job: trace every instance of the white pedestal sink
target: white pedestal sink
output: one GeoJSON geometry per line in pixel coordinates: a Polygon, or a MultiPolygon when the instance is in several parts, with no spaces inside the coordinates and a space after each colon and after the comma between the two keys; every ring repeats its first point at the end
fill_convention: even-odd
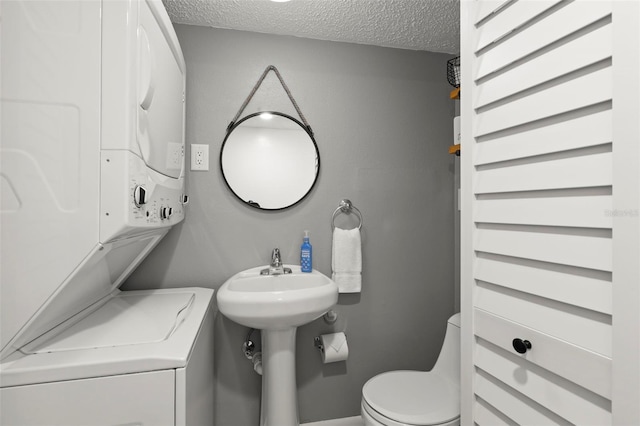
{"type": "Polygon", "coordinates": [[[230,319],[242,325],[262,330],[262,354],[263,370],[262,387],[261,426],[298,426],[297,393],[295,370],[295,339],[297,327],[317,319],[334,306],[338,298],[338,289],[336,283],[326,276],[315,270],[311,273],[303,273],[297,265],[284,265],[292,270],[292,274],[272,275],[260,275],[260,271],[269,266],[256,267],[236,274],[223,284],[217,294],[218,307],[221,313],[230,319]]]}

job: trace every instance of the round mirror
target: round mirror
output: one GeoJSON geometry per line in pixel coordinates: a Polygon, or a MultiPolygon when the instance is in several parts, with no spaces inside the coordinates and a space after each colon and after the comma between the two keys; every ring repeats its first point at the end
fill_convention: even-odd
{"type": "Polygon", "coordinates": [[[229,129],[221,148],[220,161],[222,173],[226,183],[231,190],[239,199],[253,207],[265,210],[278,210],[293,206],[304,198],[309,193],[316,181],[319,173],[320,161],[317,145],[310,131],[301,123],[293,117],[277,112],[260,112],[242,118],[229,129]]]}

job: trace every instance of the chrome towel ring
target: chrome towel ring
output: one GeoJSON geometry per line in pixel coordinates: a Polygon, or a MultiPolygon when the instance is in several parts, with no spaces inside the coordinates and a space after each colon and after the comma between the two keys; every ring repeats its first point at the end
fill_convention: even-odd
{"type": "Polygon", "coordinates": [[[363,221],[363,217],[361,213],[358,208],[353,205],[351,201],[347,199],[341,200],[339,205],[334,212],[332,216],[331,225],[332,230],[336,229],[335,228],[335,219],[338,215],[340,213],[348,214],[355,213],[359,220],[358,229],[361,229],[363,221]]]}

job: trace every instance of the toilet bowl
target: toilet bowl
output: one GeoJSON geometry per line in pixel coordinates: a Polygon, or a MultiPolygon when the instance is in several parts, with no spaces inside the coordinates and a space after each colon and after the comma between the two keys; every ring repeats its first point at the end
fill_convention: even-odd
{"type": "Polygon", "coordinates": [[[452,316],[448,321],[444,342],[435,365],[431,371],[393,371],[380,374],[369,380],[363,387],[361,409],[362,417],[366,426],[415,426],[419,425],[456,426],[460,424],[460,313],[452,316]]]}

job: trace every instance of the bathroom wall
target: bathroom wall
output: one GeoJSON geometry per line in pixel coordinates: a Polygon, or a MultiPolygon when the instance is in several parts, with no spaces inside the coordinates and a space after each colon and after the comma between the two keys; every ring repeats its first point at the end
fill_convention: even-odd
{"type": "MultiPolygon", "coordinates": [[[[331,216],[342,198],[349,198],[363,213],[363,292],[358,295],[340,295],[337,324],[328,325],[321,319],[298,329],[297,349],[300,420],[304,422],[358,415],[362,385],[375,374],[392,369],[430,369],[435,361],[444,335],[446,320],[456,310],[454,280],[454,159],[446,151],[452,140],[452,119],[456,108],[448,96],[451,88],[446,81],[446,62],[450,55],[179,25],[176,29],[187,63],[187,144],[209,144],[211,167],[209,172],[187,172],[189,203],[186,220],[173,229],[128,280],[124,289],[138,289],[195,286],[217,288],[237,271],[269,263],[272,248],[279,247],[286,263],[298,263],[303,230],[309,229],[314,251],[314,268],[331,275],[331,216]],[[321,172],[316,186],[306,200],[290,209],[278,212],[260,212],[239,202],[226,187],[219,170],[218,157],[227,126],[265,68],[271,64],[277,66],[314,131],[321,155],[321,172]],[[351,357],[345,362],[323,365],[313,345],[313,336],[334,331],[346,331],[351,357]]],[[[216,413],[218,426],[259,424],[260,378],[240,351],[247,330],[218,314],[216,322],[216,413]]],[[[272,108],[296,115],[272,73],[245,112],[272,108]]],[[[353,217],[340,216],[339,226],[351,227],[353,217]]]]}

